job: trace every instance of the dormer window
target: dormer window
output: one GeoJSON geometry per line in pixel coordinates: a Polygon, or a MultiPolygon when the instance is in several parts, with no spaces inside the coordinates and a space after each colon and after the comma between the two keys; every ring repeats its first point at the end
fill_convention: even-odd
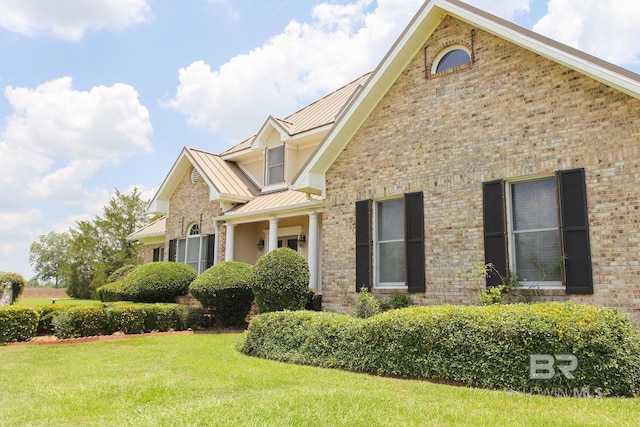
{"type": "Polygon", "coordinates": [[[267,164],[266,170],[267,180],[267,185],[281,184],[280,183],[284,182],[284,144],[279,146],[267,149],[267,164]]]}

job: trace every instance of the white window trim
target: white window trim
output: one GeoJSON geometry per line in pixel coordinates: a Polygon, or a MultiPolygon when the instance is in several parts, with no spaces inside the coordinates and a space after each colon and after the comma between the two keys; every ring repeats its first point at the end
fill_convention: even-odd
{"type": "MultiPolygon", "coordinates": [[[[373,203],[372,224],[373,230],[373,288],[378,289],[409,289],[405,281],[401,282],[380,282],[378,265],[380,265],[379,259],[378,240],[378,229],[377,225],[378,207],[379,203],[398,199],[402,199],[402,197],[393,196],[374,200],[373,203]]],[[[385,241],[386,243],[393,242],[402,241],[405,246],[406,244],[404,237],[401,240],[385,241]]],[[[405,263],[402,270],[406,270],[406,258],[405,263]]],[[[403,211],[403,228],[405,220],[403,211]]]]}
{"type": "Polygon", "coordinates": [[[189,259],[189,253],[190,241],[198,240],[197,246],[198,250],[198,266],[196,270],[199,275],[203,272],[206,266],[206,258],[203,258],[203,237],[206,237],[201,234],[190,234],[192,229],[196,224],[191,224],[188,228],[188,233],[186,237],[181,239],[178,239],[177,243],[178,247],[180,245],[180,241],[184,241],[185,248],[184,255],[184,259],[182,260],[179,259],[179,255],[176,256],[176,261],[183,264],[190,265],[188,261],[189,259]]]}
{"type": "MultiPolygon", "coordinates": [[[[541,174],[532,176],[515,178],[506,181],[505,195],[507,222],[507,229],[509,264],[509,270],[517,273],[515,246],[514,235],[519,233],[513,231],[513,218],[512,195],[511,185],[519,183],[543,179],[555,178],[555,174],[541,174]]],[[[521,287],[527,289],[565,289],[562,281],[524,281],[518,281],[521,287]]],[[[554,230],[560,232],[558,224],[558,228],[549,229],[529,230],[527,231],[550,231],[554,230]]],[[[557,182],[556,184],[556,193],[557,191],[557,182]]]]}
{"type": "MultiPolygon", "coordinates": [[[[453,45],[447,47],[440,51],[433,61],[431,69],[431,75],[437,74],[437,69],[441,61],[445,55],[452,51],[457,50],[463,50],[468,54],[470,58],[473,58],[472,54],[466,46],[457,44],[453,45]]],[[[446,70],[441,72],[443,73],[449,70],[446,70]]]]}

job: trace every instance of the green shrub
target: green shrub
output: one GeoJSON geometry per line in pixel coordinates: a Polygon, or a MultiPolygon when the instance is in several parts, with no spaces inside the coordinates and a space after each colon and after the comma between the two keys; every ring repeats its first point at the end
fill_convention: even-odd
{"type": "MultiPolygon", "coordinates": [[[[11,303],[17,300],[22,293],[26,285],[26,281],[23,276],[16,273],[0,272],[0,284],[3,283],[8,282],[12,284],[13,298],[11,303]]],[[[0,293],[2,292],[0,289],[0,293]]]]}
{"type": "Polygon", "coordinates": [[[188,307],[188,312],[187,316],[186,325],[187,329],[201,329],[210,327],[214,324],[215,320],[210,310],[203,307],[188,307]]]}
{"type": "Polygon", "coordinates": [[[354,316],[361,318],[365,318],[373,316],[381,312],[381,307],[380,303],[372,294],[368,293],[367,288],[362,287],[360,291],[358,297],[354,310],[354,316]]]}
{"type": "Polygon", "coordinates": [[[143,305],[131,303],[121,303],[110,306],[107,310],[113,326],[111,329],[122,332],[126,334],[138,334],[146,332],[145,327],[147,312],[143,305]]]}
{"type": "Polygon", "coordinates": [[[289,248],[280,248],[272,251],[260,258],[255,266],[252,287],[258,309],[261,313],[284,310],[301,310],[306,306],[309,280],[309,266],[303,255],[289,248]]]}
{"type": "Polygon", "coordinates": [[[191,282],[196,278],[197,274],[195,270],[190,266],[185,264],[172,262],[155,262],[136,267],[123,281],[122,292],[136,302],[144,302],[148,303],[163,302],[174,302],[177,296],[185,295],[191,282]]]}
{"type": "Polygon", "coordinates": [[[107,283],[110,283],[124,280],[124,278],[130,274],[138,265],[131,264],[121,267],[109,275],[107,279],[107,283]]]}
{"type": "Polygon", "coordinates": [[[33,308],[24,306],[6,306],[0,308],[0,343],[23,341],[27,341],[35,335],[37,330],[39,317],[38,311],[33,308]]]}
{"type": "Polygon", "coordinates": [[[36,335],[50,335],[54,334],[54,328],[52,322],[54,316],[61,312],[69,309],[74,307],[70,305],[52,304],[45,305],[41,305],[32,307],[39,312],[39,320],[36,335]]]}
{"type": "Polygon", "coordinates": [[[413,305],[413,302],[410,296],[395,292],[390,297],[388,302],[391,309],[407,308],[413,305]]]}
{"type": "Polygon", "coordinates": [[[289,312],[261,314],[252,320],[240,348],[244,353],[279,360],[329,367],[336,367],[379,374],[429,378],[471,385],[534,392],[538,390],[564,390],[573,393],[610,396],[640,396],[640,337],[627,316],[614,309],[568,303],[540,303],[531,305],[451,306],[415,307],[389,311],[363,320],[329,313],[289,312]],[[575,355],[579,364],[569,379],[558,370],[553,378],[541,380],[530,376],[531,355],[575,355]]]}
{"type": "Polygon", "coordinates": [[[86,305],[82,306],[74,306],[67,310],[60,312],[53,316],[52,323],[56,337],[61,338],[81,337],[111,334],[117,330],[117,325],[115,325],[112,318],[103,306],[91,305],[86,305]]]}
{"type": "Polygon", "coordinates": [[[242,262],[228,261],[214,265],[198,276],[191,284],[189,288],[190,293],[206,308],[210,309],[214,318],[225,326],[236,326],[244,324],[246,317],[250,310],[253,299],[253,293],[250,286],[253,278],[253,266],[242,262]]]}
{"type": "Polygon", "coordinates": [[[188,307],[184,305],[172,304],[148,304],[143,307],[146,312],[145,332],[157,331],[164,332],[171,330],[179,331],[186,329],[188,314],[188,307]]]}
{"type": "Polygon", "coordinates": [[[128,298],[123,289],[123,280],[119,280],[104,285],[96,289],[96,294],[99,299],[104,302],[108,302],[125,301],[131,298],[128,298]]]}

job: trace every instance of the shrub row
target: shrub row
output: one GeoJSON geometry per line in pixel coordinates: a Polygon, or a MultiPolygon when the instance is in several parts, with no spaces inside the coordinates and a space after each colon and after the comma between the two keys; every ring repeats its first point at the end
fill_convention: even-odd
{"type": "Polygon", "coordinates": [[[180,330],[209,327],[212,322],[209,312],[202,308],[173,304],[149,304],[117,303],[110,306],[98,305],[67,306],[61,305],[51,305],[32,307],[14,306],[0,307],[0,343],[26,341],[38,334],[42,335],[53,334],[60,338],[100,335],[108,335],[118,331],[128,334],[135,334],[156,331],[180,330]]]}
{"type": "Polygon", "coordinates": [[[477,386],[534,392],[538,390],[576,390],[604,396],[640,396],[640,338],[627,316],[614,309],[579,305],[571,302],[485,306],[447,306],[415,307],[390,311],[364,319],[323,312],[278,312],[262,314],[252,320],[245,337],[238,347],[246,354],[277,360],[327,367],[335,367],[378,374],[428,378],[477,386]],[[570,379],[561,373],[557,366],[568,362],[557,362],[554,378],[541,380],[531,376],[531,355],[574,355],[579,362],[570,379]]]}
{"type": "Polygon", "coordinates": [[[5,306],[0,308],[0,343],[14,342],[21,341],[26,341],[35,335],[38,325],[39,315],[38,311],[32,308],[24,306],[5,306]]]}

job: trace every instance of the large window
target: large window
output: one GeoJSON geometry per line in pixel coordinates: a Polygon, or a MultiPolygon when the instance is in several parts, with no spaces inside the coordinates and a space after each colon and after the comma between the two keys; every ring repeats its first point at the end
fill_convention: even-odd
{"type": "Polygon", "coordinates": [[[273,148],[267,149],[267,185],[271,185],[278,184],[284,182],[284,144],[273,148]]]}
{"type": "Polygon", "coordinates": [[[451,46],[445,49],[438,54],[435,59],[432,66],[431,73],[434,74],[441,73],[472,62],[471,54],[462,46],[455,45],[457,46],[451,46]]]}
{"type": "Polygon", "coordinates": [[[375,259],[377,267],[375,271],[375,287],[405,287],[405,281],[404,269],[405,265],[404,218],[403,199],[394,199],[392,200],[380,201],[375,203],[376,208],[375,213],[375,259]]]}
{"type": "Polygon", "coordinates": [[[499,285],[503,277],[515,272],[522,284],[543,287],[557,287],[564,286],[568,294],[593,294],[585,177],[584,168],[557,172],[555,176],[514,181],[502,180],[483,183],[483,210],[485,262],[492,264],[499,274],[491,274],[487,279],[487,286],[499,285]]]}
{"type": "Polygon", "coordinates": [[[518,277],[522,284],[560,286],[563,260],[560,244],[560,236],[558,220],[556,180],[554,176],[542,179],[508,183],[509,209],[508,219],[509,227],[509,247],[511,251],[510,262],[511,271],[517,272],[518,277]]]}
{"type": "Polygon", "coordinates": [[[215,235],[201,235],[197,223],[189,227],[189,232],[186,238],[176,239],[169,242],[169,261],[173,261],[186,264],[192,266],[199,274],[208,268],[213,264],[213,247],[215,239],[215,235]]]}
{"type": "Polygon", "coordinates": [[[367,288],[405,288],[410,292],[425,292],[424,249],[424,217],[423,194],[419,192],[406,194],[401,198],[376,201],[364,200],[356,202],[356,289],[367,288]]]}

